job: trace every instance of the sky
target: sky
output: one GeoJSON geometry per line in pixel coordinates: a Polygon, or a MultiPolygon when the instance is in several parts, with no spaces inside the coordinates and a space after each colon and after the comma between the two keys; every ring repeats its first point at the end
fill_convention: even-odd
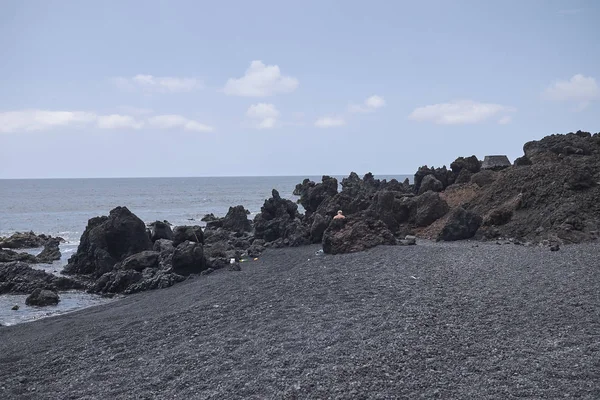
{"type": "Polygon", "coordinates": [[[387,1],[313,1],[291,2],[278,0],[232,1],[104,1],[2,0],[0,4],[0,178],[168,177],[201,176],[346,175],[350,172],[382,174],[413,174],[420,165],[447,166],[458,156],[506,154],[511,161],[522,155],[522,144],[551,134],[582,130],[600,132],[600,2],[593,0],[461,1],[457,0],[387,1]]]}

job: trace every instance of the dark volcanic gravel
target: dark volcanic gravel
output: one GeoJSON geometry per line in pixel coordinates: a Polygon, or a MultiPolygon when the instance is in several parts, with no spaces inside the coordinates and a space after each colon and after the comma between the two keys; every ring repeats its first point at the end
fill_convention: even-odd
{"type": "Polygon", "coordinates": [[[31,323],[0,328],[0,398],[62,399],[153,398],[233,399],[356,398],[360,399],[427,398],[456,399],[569,398],[600,399],[600,245],[569,245],[554,253],[545,248],[465,242],[444,244],[421,242],[415,247],[380,247],[355,255],[315,256],[316,246],[268,251],[259,261],[242,264],[242,272],[221,270],[169,288],[135,295],[113,303],[31,323]]]}

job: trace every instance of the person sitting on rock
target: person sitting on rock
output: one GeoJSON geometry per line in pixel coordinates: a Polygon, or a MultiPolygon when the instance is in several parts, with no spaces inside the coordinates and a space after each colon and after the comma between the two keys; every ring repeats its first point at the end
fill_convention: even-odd
{"type": "Polygon", "coordinates": [[[334,216],[333,219],[345,219],[345,217],[342,212],[342,210],[338,210],[337,213],[338,214],[334,216]]]}

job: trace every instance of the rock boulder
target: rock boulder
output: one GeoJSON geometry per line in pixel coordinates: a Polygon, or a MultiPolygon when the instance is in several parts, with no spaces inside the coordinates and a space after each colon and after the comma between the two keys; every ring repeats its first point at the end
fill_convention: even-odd
{"type": "Polygon", "coordinates": [[[441,181],[440,181],[430,174],[431,175],[427,175],[422,179],[418,194],[422,194],[428,191],[441,192],[444,188],[444,186],[441,181]]]}
{"type": "Polygon", "coordinates": [[[173,232],[170,225],[167,221],[154,221],[150,226],[150,238],[153,243],[161,239],[173,240],[173,232]]]}
{"type": "MultiPolygon", "coordinates": [[[[43,234],[37,235],[32,231],[28,232],[18,232],[6,238],[0,238],[0,248],[16,249],[20,249],[33,248],[43,247],[51,237],[43,234]]],[[[61,238],[56,238],[60,241],[64,240],[61,238]]]]}
{"type": "Polygon", "coordinates": [[[449,207],[446,201],[442,199],[438,193],[430,191],[428,191],[416,197],[410,201],[410,213],[411,213],[409,221],[418,227],[422,227],[427,226],[443,216],[449,211],[449,207]]]}
{"type": "Polygon", "coordinates": [[[272,197],[266,200],[261,208],[261,213],[257,214],[254,220],[255,232],[255,238],[259,239],[263,239],[267,242],[273,242],[279,239],[285,244],[292,246],[298,246],[310,243],[309,237],[310,233],[308,227],[303,225],[295,203],[289,200],[281,198],[277,190],[273,189],[272,193],[272,197]]]}
{"type": "Polygon", "coordinates": [[[227,230],[235,232],[248,232],[252,230],[251,221],[247,217],[249,212],[241,205],[239,205],[234,207],[230,207],[228,212],[222,221],[222,227],[227,230]]]}
{"type": "Polygon", "coordinates": [[[481,225],[482,223],[482,217],[471,211],[466,210],[462,207],[458,207],[452,211],[446,224],[439,235],[438,240],[453,241],[467,239],[473,237],[481,225]]]}
{"type": "Polygon", "coordinates": [[[65,277],[59,277],[45,272],[45,271],[34,269],[27,264],[22,262],[11,262],[7,263],[0,263],[0,294],[30,294],[36,289],[46,289],[56,291],[75,289],[84,289],[86,286],[81,283],[65,277]]]}
{"type": "Polygon", "coordinates": [[[189,241],[185,241],[176,247],[172,258],[172,264],[173,272],[180,275],[188,275],[192,273],[199,273],[207,268],[204,256],[204,253],[202,245],[198,243],[189,241]]]}
{"type": "Polygon", "coordinates": [[[380,245],[392,245],[396,244],[396,239],[387,226],[374,215],[367,212],[363,212],[343,219],[332,220],[323,236],[323,252],[330,254],[351,253],[365,250],[380,245]]]}
{"type": "Polygon", "coordinates": [[[43,306],[54,305],[58,304],[60,300],[59,295],[55,292],[50,290],[37,288],[26,298],[26,305],[31,306],[43,306]]]}
{"type": "Polygon", "coordinates": [[[116,263],[129,256],[152,248],[152,244],[146,232],[145,224],[125,207],[118,207],[110,211],[110,215],[90,219],[81,239],[76,253],[69,260],[64,272],[70,274],[88,274],[98,277],[112,269],[116,263]]]}
{"type": "Polygon", "coordinates": [[[51,263],[54,261],[60,260],[61,256],[60,247],[59,249],[60,239],[58,238],[50,238],[46,243],[43,250],[36,256],[37,262],[42,263],[51,263]]]}
{"type": "Polygon", "coordinates": [[[174,228],[173,235],[173,246],[177,246],[182,243],[186,241],[190,241],[199,243],[204,244],[204,235],[201,227],[196,225],[194,226],[178,226],[174,228]]]}

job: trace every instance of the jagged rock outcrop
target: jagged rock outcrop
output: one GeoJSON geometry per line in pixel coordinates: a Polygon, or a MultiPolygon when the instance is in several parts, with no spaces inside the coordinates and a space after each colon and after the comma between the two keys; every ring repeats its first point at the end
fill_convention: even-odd
{"type": "Polygon", "coordinates": [[[399,192],[383,190],[376,193],[373,199],[373,202],[369,210],[373,211],[381,221],[385,223],[392,233],[397,233],[400,228],[401,224],[405,223],[410,219],[411,210],[415,205],[413,198],[404,192],[399,192]]]}
{"type": "Polygon", "coordinates": [[[278,191],[273,188],[272,197],[266,200],[261,208],[261,213],[257,214],[254,220],[255,234],[255,238],[259,239],[263,239],[267,242],[276,242],[277,246],[285,245],[294,246],[304,245],[310,243],[309,236],[310,234],[308,228],[302,224],[301,218],[295,203],[289,200],[281,198],[278,191]]]}
{"type": "Polygon", "coordinates": [[[42,263],[51,263],[54,261],[60,260],[61,256],[60,247],[59,248],[60,242],[60,238],[51,238],[47,240],[43,250],[36,256],[37,262],[42,263]]]}
{"type": "Polygon", "coordinates": [[[475,155],[468,157],[458,157],[455,161],[450,164],[451,171],[457,176],[464,170],[469,172],[473,174],[479,172],[481,168],[481,163],[475,155]]]}
{"type": "Polygon", "coordinates": [[[7,263],[0,263],[0,294],[30,294],[36,289],[46,289],[56,291],[75,289],[84,289],[85,285],[69,278],[56,276],[41,270],[34,269],[24,262],[9,262],[7,263]]]}
{"type": "Polygon", "coordinates": [[[384,188],[387,184],[385,181],[380,181],[379,179],[375,179],[372,173],[366,173],[362,179],[354,172],[351,172],[347,178],[343,178],[341,184],[343,193],[344,191],[348,196],[365,195],[369,196],[373,194],[377,191],[384,188]]]}
{"type": "Polygon", "coordinates": [[[450,171],[444,166],[440,168],[429,167],[427,165],[419,167],[414,176],[414,193],[423,193],[420,190],[423,180],[426,176],[431,175],[440,182],[442,183],[442,190],[448,186],[454,183],[456,177],[455,173],[451,169],[450,171]]]}
{"type": "MultiPolygon", "coordinates": [[[[171,241],[164,239],[159,239],[154,244],[152,251],[144,251],[128,257],[124,260],[114,266],[113,270],[104,274],[94,282],[89,292],[110,295],[118,293],[130,294],[148,290],[165,288],[173,285],[186,279],[182,274],[176,273],[172,266],[175,249],[171,241]]],[[[194,242],[184,242],[187,243],[194,243],[195,246],[202,246],[194,242]]]]}
{"type": "Polygon", "coordinates": [[[60,300],[59,295],[55,292],[50,290],[37,288],[26,298],[25,304],[29,306],[39,306],[37,307],[45,306],[54,305],[58,304],[60,300]]]}
{"type": "Polygon", "coordinates": [[[338,179],[323,175],[321,183],[316,183],[306,178],[301,184],[297,184],[293,194],[300,196],[299,202],[305,210],[308,215],[316,211],[320,204],[327,199],[334,196],[338,193],[338,179]]]}
{"type": "Polygon", "coordinates": [[[551,135],[537,141],[528,142],[524,146],[525,156],[531,161],[530,165],[510,167],[495,173],[494,179],[482,188],[469,203],[468,209],[486,217],[484,226],[480,228],[481,236],[493,238],[499,236],[534,242],[540,242],[544,240],[559,240],[565,243],[573,243],[596,240],[600,235],[600,162],[600,134],[593,134],[579,131],[563,135],[551,135]]]}
{"type": "Polygon", "coordinates": [[[111,270],[115,264],[129,256],[152,248],[152,243],[146,232],[145,224],[125,207],[117,207],[111,210],[109,216],[96,217],[89,220],[85,230],[81,237],[77,251],[69,260],[64,272],[68,274],[84,274],[98,277],[111,270]]]}
{"type": "Polygon", "coordinates": [[[211,221],[207,222],[207,228],[222,228],[229,231],[241,233],[246,232],[250,232],[252,229],[251,221],[247,217],[249,213],[242,205],[239,205],[234,207],[230,207],[225,217],[215,219],[211,221]]]}
{"type": "Polygon", "coordinates": [[[380,245],[391,245],[396,244],[396,239],[392,233],[382,221],[378,219],[376,215],[368,212],[364,212],[342,219],[332,220],[323,236],[323,252],[330,254],[335,254],[356,252],[365,250],[380,245]]]}
{"type": "Polygon", "coordinates": [[[597,156],[600,151],[600,135],[582,131],[563,135],[557,134],[547,136],[540,140],[528,142],[524,144],[523,149],[524,154],[533,164],[541,162],[556,162],[560,160],[560,156],[597,156]]]}

